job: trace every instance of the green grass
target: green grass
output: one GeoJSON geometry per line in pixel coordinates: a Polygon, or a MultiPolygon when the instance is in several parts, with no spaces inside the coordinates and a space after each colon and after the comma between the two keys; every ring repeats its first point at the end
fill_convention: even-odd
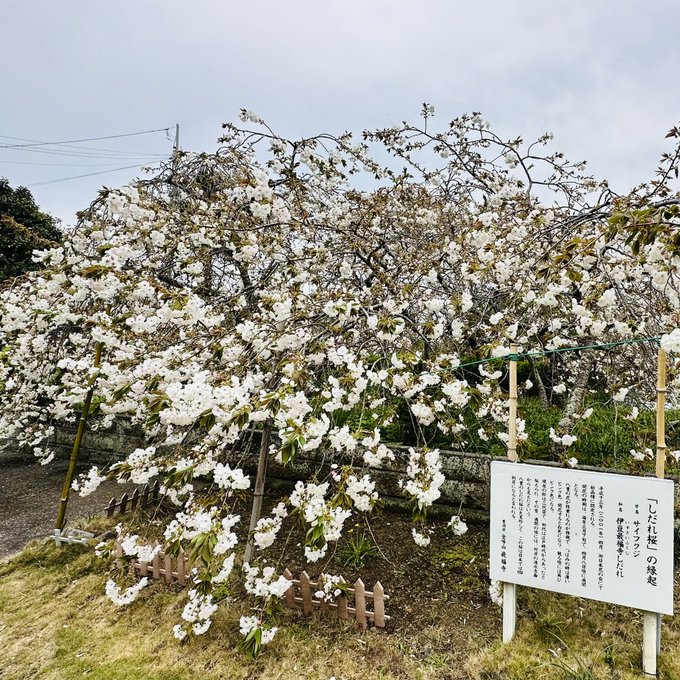
{"type": "MultiPolygon", "coordinates": [[[[520,589],[517,633],[515,639],[507,646],[497,642],[482,650],[471,658],[467,667],[469,677],[479,680],[639,680],[645,677],[641,671],[642,613],[638,611],[597,602],[528,589],[520,589]]],[[[662,651],[658,661],[658,680],[680,680],[680,623],[677,617],[664,617],[662,627],[662,651]]]]}
{"type": "MultiPolygon", "coordinates": [[[[247,602],[237,600],[219,609],[209,634],[179,646],[170,633],[184,606],[185,593],[156,582],[129,607],[118,609],[103,594],[108,567],[83,546],[56,547],[48,542],[30,544],[20,555],[0,563],[0,676],[5,680],[187,680],[199,677],[206,680],[296,679],[313,678],[413,680],[639,680],[642,616],[634,610],[527,589],[519,589],[518,633],[512,644],[500,644],[500,611],[487,604],[480,604],[478,583],[457,591],[441,589],[441,600],[430,600],[424,611],[420,605],[432,591],[431,585],[420,595],[417,590],[418,574],[413,574],[414,591],[408,605],[398,612],[396,626],[390,631],[360,633],[353,626],[333,618],[305,618],[292,612],[284,613],[278,637],[260,658],[252,662],[238,651],[238,617],[249,611],[247,602]],[[418,624],[411,625],[410,616],[419,615],[418,624]],[[459,618],[446,617],[456,608],[459,618]]],[[[450,550],[413,553],[432,577],[438,566],[444,579],[467,578],[467,573],[481,558],[467,545],[450,550]]],[[[659,670],[659,680],[680,680],[680,621],[665,616],[659,670]]]]}
{"type": "Polygon", "coordinates": [[[210,633],[180,646],[172,635],[172,627],[179,619],[187,595],[157,583],[144,590],[134,604],[120,610],[103,595],[108,569],[86,547],[70,546],[59,549],[48,543],[32,544],[19,555],[0,564],[0,676],[5,680],[191,680],[199,677],[205,680],[268,678],[317,678],[327,680],[332,676],[345,679],[382,678],[386,680],[431,679],[438,677],[432,665],[397,653],[397,638],[374,630],[361,634],[350,624],[334,619],[305,619],[289,612],[275,641],[258,660],[251,661],[238,650],[238,616],[249,612],[247,602],[238,602],[218,610],[210,633]]]}

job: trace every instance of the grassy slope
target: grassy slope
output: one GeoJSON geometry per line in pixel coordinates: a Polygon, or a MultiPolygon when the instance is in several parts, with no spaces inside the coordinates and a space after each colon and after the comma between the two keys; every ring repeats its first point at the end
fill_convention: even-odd
{"type": "MultiPolygon", "coordinates": [[[[85,548],[74,546],[58,549],[48,543],[35,543],[10,560],[0,563],[0,677],[7,680],[90,678],[100,680],[264,679],[331,678],[343,679],[431,679],[522,680],[561,678],[630,680],[640,678],[641,615],[633,611],[592,602],[521,589],[518,637],[511,645],[500,645],[500,615],[498,610],[456,587],[472,577],[469,570],[452,575],[461,552],[448,562],[437,549],[418,553],[418,569],[411,575],[414,591],[409,605],[392,605],[395,622],[390,631],[360,633],[334,619],[307,619],[287,611],[281,631],[266,653],[257,661],[247,660],[237,649],[239,616],[247,611],[247,604],[237,599],[231,607],[221,607],[209,634],[180,647],[170,633],[184,605],[184,595],[157,582],[128,608],[118,609],[103,595],[107,569],[85,548]],[[432,583],[420,593],[417,585],[425,571],[442,580],[444,596],[432,598],[432,583]],[[548,649],[560,650],[558,663],[548,649]],[[581,674],[569,675],[568,667],[581,674]],[[466,611],[456,607],[466,603],[466,611]]],[[[680,619],[665,619],[659,677],[665,680],[680,680],[680,619]]]]}

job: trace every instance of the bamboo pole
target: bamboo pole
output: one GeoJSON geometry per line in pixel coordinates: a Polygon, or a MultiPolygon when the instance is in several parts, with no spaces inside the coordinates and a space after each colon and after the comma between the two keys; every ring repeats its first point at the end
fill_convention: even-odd
{"type": "MultiPolygon", "coordinates": [[[[89,379],[89,388],[86,394],[73,447],[61,496],[55,528],[60,534],[63,529],[68,501],[76,465],[90,407],[95,387],[96,373],[89,379]]],[[[95,356],[93,366],[96,370],[100,366],[103,347],[102,342],[97,342],[95,346],[95,356]]]]}
{"type": "Polygon", "coordinates": [[[509,436],[508,445],[508,457],[512,462],[517,461],[518,457],[517,452],[517,403],[518,399],[517,380],[517,346],[512,344],[509,366],[509,421],[508,432],[509,436]]]}
{"type": "MultiPolygon", "coordinates": [[[[665,437],[665,412],[666,380],[666,352],[659,347],[657,366],[657,393],[656,416],[656,478],[664,479],[665,473],[666,446],[665,437]]],[[[657,676],[657,657],[660,651],[662,614],[654,612],[643,612],[643,641],[642,650],[643,672],[649,676],[657,676]]]]}
{"type": "Polygon", "coordinates": [[[665,398],[667,389],[666,386],[666,352],[660,348],[658,355],[657,380],[657,397],[656,420],[656,474],[657,478],[663,479],[665,475],[666,446],[665,437],[665,398]]]}
{"type": "MultiPolygon", "coordinates": [[[[517,403],[518,399],[517,382],[517,358],[516,354],[518,349],[516,345],[512,345],[509,366],[509,394],[508,459],[514,462],[518,461],[517,448],[517,403]]],[[[514,637],[516,625],[516,584],[503,583],[503,643],[509,643],[514,637]]]]}

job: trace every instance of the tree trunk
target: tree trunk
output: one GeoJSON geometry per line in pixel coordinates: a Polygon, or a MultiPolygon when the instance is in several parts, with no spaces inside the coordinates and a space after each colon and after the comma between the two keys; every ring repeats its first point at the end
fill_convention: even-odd
{"type": "Polygon", "coordinates": [[[537,387],[538,385],[539,396],[542,406],[547,409],[549,406],[549,402],[546,389],[540,374],[538,367],[535,362],[532,361],[533,374],[536,381],[537,387]]]}
{"type": "Polygon", "coordinates": [[[561,429],[566,429],[570,427],[572,416],[579,411],[583,402],[588,386],[589,379],[595,362],[595,356],[592,352],[585,355],[579,365],[579,372],[571,392],[562,417],[558,424],[561,429]]]}
{"type": "Polygon", "coordinates": [[[244,562],[250,562],[253,556],[254,546],[252,534],[261,516],[268,463],[268,455],[271,438],[272,423],[271,419],[266,421],[265,425],[262,432],[262,437],[260,445],[258,463],[249,530],[249,534],[244,556],[244,562]]]}

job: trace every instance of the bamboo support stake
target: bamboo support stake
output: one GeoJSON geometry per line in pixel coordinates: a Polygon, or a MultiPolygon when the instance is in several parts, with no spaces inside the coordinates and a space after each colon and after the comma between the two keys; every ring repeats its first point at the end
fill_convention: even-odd
{"type": "MultiPolygon", "coordinates": [[[[665,411],[666,379],[666,352],[660,347],[658,352],[657,373],[656,435],[656,477],[663,480],[665,474],[666,445],[665,438],[665,411]]],[[[642,650],[643,672],[650,676],[657,676],[657,657],[660,651],[662,614],[653,612],[643,612],[643,643],[642,650]]]]}
{"type": "Polygon", "coordinates": [[[658,355],[657,386],[656,430],[657,443],[656,444],[656,474],[657,478],[663,479],[665,475],[666,445],[665,438],[665,409],[666,381],[666,352],[660,348],[658,355]]]}
{"type": "Polygon", "coordinates": [[[85,397],[76,435],[62,492],[56,521],[55,525],[55,529],[61,533],[64,526],[69,495],[72,483],[81,443],[84,434],[87,418],[89,414],[92,399],[94,392],[96,376],[96,369],[100,367],[103,347],[102,342],[97,342],[95,346],[95,355],[93,365],[95,372],[91,377],[89,381],[89,387],[85,397]]]}
{"type": "Polygon", "coordinates": [[[518,399],[517,380],[517,358],[516,354],[518,349],[516,345],[512,345],[509,366],[509,420],[508,433],[509,437],[508,444],[508,457],[512,462],[517,461],[518,457],[517,452],[517,403],[518,399]]]}
{"type": "MultiPolygon", "coordinates": [[[[517,383],[517,346],[512,344],[509,365],[509,394],[508,459],[514,462],[518,461],[517,448],[517,402],[518,398],[517,383]]],[[[503,643],[508,643],[514,638],[516,625],[516,584],[503,583],[503,643]]]]}

